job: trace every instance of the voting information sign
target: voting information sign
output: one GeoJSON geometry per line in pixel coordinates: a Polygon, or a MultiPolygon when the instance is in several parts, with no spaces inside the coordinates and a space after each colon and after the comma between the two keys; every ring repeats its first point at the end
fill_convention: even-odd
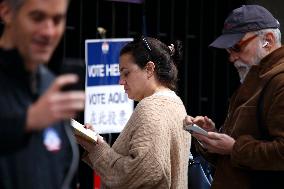
{"type": "Polygon", "coordinates": [[[86,40],[85,43],[86,76],[86,87],[85,91],[86,93],[85,116],[85,123],[91,123],[99,134],[111,133],[117,133],[121,131],[127,122],[133,112],[134,104],[133,100],[130,100],[124,90],[122,85],[119,85],[119,53],[122,47],[132,40],[132,38],[124,38],[120,39],[102,39],[86,40]]]}

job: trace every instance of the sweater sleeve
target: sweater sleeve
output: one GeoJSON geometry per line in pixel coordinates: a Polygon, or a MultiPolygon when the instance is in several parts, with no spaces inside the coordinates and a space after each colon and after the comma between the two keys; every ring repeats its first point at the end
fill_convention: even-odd
{"type": "MultiPolygon", "coordinates": [[[[168,162],[170,141],[168,134],[164,128],[166,120],[159,112],[159,106],[148,104],[143,102],[143,104],[139,104],[129,121],[125,132],[130,132],[127,130],[132,130],[131,134],[131,138],[129,142],[129,147],[128,154],[120,154],[106,144],[101,144],[94,146],[93,151],[89,153],[88,157],[85,159],[89,159],[89,163],[101,177],[104,183],[111,188],[137,188],[141,187],[146,188],[152,188],[163,180],[164,181],[170,179],[170,174],[168,170],[165,166],[166,165],[170,166],[168,162]]],[[[127,143],[129,141],[123,141],[127,143]]]]}

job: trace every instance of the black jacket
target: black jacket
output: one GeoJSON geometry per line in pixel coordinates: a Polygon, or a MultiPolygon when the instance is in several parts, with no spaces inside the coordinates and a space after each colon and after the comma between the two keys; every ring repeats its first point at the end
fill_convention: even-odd
{"type": "Polygon", "coordinates": [[[27,72],[17,50],[7,51],[0,49],[0,189],[57,189],[61,186],[66,173],[70,165],[71,155],[71,149],[62,123],[58,123],[43,131],[28,133],[25,132],[26,117],[28,106],[35,102],[40,95],[46,90],[54,78],[52,74],[43,66],[40,66],[35,74],[27,72]]]}

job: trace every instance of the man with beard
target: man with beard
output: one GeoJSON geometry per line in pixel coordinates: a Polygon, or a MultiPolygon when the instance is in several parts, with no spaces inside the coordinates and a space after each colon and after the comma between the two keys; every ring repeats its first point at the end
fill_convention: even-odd
{"type": "Polygon", "coordinates": [[[226,120],[219,131],[216,130],[214,122],[206,116],[200,116],[194,117],[187,116],[184,121],[185,125],[195,123],[209,132],[207,137],[193,132],[193,135],[202,145],[196,144],[198,150],[210,161],[216,166],[212,188],[224,189],[275,188],[279,188],[282,184],[284,165],[284,49],[281,45],[281,34],[279,29],[280,24],[267,9],[257,5],[245,5],[232,11],[225,21],[222,34],[209,46],[227,50],[229,57],[229,61],[233,63],[239,73],[241,85],[237,91],[232,96],[226,120]]]}

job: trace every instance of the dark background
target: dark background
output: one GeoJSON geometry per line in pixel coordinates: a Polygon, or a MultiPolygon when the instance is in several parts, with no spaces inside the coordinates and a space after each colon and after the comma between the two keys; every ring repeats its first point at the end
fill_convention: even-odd
{"type": "MultiPolygon", "coordinates": [[[[72,0],[69,9],[66,33],[49,65],[50,68],[57,74],[63,61],[68,62],[70,59],[76,62],[78,60],[84,65],[84,44],[86,39],[96,39],[101,37],[97,31],[97,27],[104,27],[107,31],[106,38],[113,38],[138,37],[142,34],[160,39],[168,45],[175,40],[182,40],[184,47],[184,60],[179,66],[179,76],[178,93],[181,97],[187,109],[188,114],[193,116],[200,115],[207,115],[214,120],[217,126],[221,125],[225,117],[229,98],[234,90],[238,87],[239,83],[238,75],[234,68],[227,60],[227,55],[225,51],[221,51],[209,49],[208,46],[221,32],[224,20],[232,9],[236,8],[243,4],[259,4],[269,9],[272,13],[280,22],[284,21],[284,12],[280,10],[284,4],[282,0],[261,0],[257,1],[233,0],[198,0],[194,1],[190,0],[145,0],[144,4],[135,4],[118,2],[114,2],[103,0],[72,0]]],[[[80,188],[84,189],[88,189],[92,188],[93,181],[92,170],[83,163],[82,163],[79,170],[77,180],[80,184],[80,188]]]]}

